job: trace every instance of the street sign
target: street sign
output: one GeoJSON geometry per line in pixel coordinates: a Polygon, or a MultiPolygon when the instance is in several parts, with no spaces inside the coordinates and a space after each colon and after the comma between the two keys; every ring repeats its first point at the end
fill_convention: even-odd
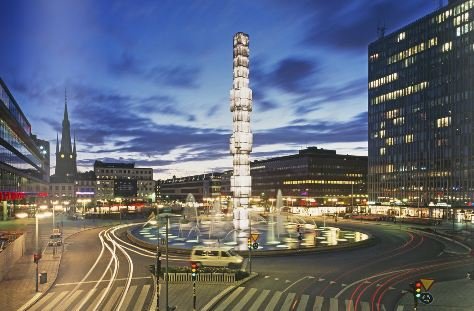
{"type": "Polygon", "coordinates": [[[255,243],[256,241],[257,243],[260,233],[251,233],[252,241],[253,242],[255,243]]]}
{"type": "Polygon", "coordinates": [[[429,291],[433,284],[434,283],[434,279],[420,279],[421,282],[425,290],[425,291],[429,291]]]}
{"type": "Polygon", "coordinates": [[[422,303],[427,304],[431,304],[433,301],[433,297],[430,293],[426,292],[422,293],[419,299],[422,303]]]}

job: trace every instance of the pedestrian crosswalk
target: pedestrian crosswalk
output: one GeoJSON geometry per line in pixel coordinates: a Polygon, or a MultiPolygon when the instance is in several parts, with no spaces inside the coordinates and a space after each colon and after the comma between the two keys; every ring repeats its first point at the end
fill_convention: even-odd
{"type": "MultiPolygon", "coordinates": [[[[243,310],[256,311],[288,311],[292,310],[301,311],[341,311],[354,310],[354,302],[350,300],[323,297],[291,292],[277,291],[272,291],[268,289],[263,289],[238,287],[218,304],[213,310],[218,311],[230,310],[235,311],[243,310]]],[[[358,310],[363,311],[370,311],[370,304],[365,301],[359,301],[358,310]]],[[[384,305],[380,305],[380,311],[387,311],[384,305]]],[[[404,306],[398,306],[397,311],[404,311],[404,306]]]]}
{"type": "MultiPolygon", "coordinates": [[[[31,307],[29,311],[47,311],[51,310],[58,311],[81,310],[91,311],[96,310],[107,311],[116,310],[122,294],[124,290],[124,286],[112,286],[108,292],[106,286],[102,287],[94,288],[87,290],[78,290],[74,291],[68,290],[53,290],[48,293],[31,307]],[[104,296],[105,292],[108,294],[104,296]]],[[[120,310],[127,310],[134,311],[147,310],[149,302],[152,300],[153,290],[153,286],[148,285],[134,285],[130,286],[120,310]]]]}

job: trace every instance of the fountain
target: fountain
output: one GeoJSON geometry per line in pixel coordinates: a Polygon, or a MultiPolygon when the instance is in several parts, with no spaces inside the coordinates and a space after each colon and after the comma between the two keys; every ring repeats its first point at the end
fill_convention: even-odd
{"type": "MultiPolygon", "coordinates": [[[[315,222],[307,223],[300,217],[290,217],[297,222],[291,223],[289,216],[285,221],[282,216],[283,200],[281,189],[277,191],[275,206],[267,219],[252,210],[250,202],[252,194],[251,190],[250,155],[252,151],[253,139],[250,120],[252,109],[252,91],[249,87],[249,35],[239,32],[233,37],[233,82],[230,94],[230,109],[233,116],[232,133],[229,143],[233,161],[233,171],[230,181],[230,190],[233,194],[228,209],[229,216],[223,215],[221,211],[220,200],[216,200],[212,206],[211,215],[199,217],[197,209],[198,206],[193,195],[188,193],[183,211],[184,219],[176,226],[171,226],[169,234],[171,248],[191,248],[197,244],[221,243],[234,246],[236,250],[248,251],[247,240],[252,232],[259,232],[261,240],[266,241],[265,246],[257,249],[257,251],[284,249],[296,249],[322,246],[326,244],[334,245],[338,244],[351,243],[368,238],[367,235],[356,232],[333,230],[329,227],[317,228],[315,222]],[[295,231],[298,224],[301,232],[295,231]],[[203,235],[209,239],[202,239],[203,235]]],[[[158,241],[157,236],[163,237],[164,233],[149,223],[142,228],[138,226],[132,231],[136,237],[155,246],[158,241]]]]}

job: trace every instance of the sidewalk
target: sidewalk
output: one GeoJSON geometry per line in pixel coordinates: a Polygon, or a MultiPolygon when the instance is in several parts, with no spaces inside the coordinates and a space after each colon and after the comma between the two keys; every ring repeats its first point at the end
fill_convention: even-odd
{"type": "MultiPolygon", "coordinates": [[[[13,311],[18,310],[28,302],[38,299],[40,295],[48,290],[52,285],[56,279],[65,244],[56,248],[57,252],[53,256],[53,246],[46,246],[49,239],[49,235],[52,231],[52,223],[48,230],[43,227],[43,231],[40,235],[40,240],[39,244],[42,251],[42,258],[39,262],[38,269],[38,273],[47,272],[47,282],[44,284],[39,284],[38,293],[36,293],[35,280],[36,266],[33,260],[32,252],[34,240],[34,225],[19,220],[16,225],[14,221],[10,221],[6,224],[0,223],[0,228],[12,230],[24,231],[27,236],[26,243],[26,252],[11,269],[6,276],[0,283],[0,305],[2,311],[13,311]]],[[[116,224],[118,221],[104,220],[100,221],[96,220],[87,222],[69,221],[64,222],[63,233],[63,241],[65,241],[68,237],[81,231],[107,225],[116,224]]]]}

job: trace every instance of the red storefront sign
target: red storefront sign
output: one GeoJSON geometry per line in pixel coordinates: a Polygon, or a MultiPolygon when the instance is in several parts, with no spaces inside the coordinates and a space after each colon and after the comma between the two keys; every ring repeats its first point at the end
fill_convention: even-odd
{"type": "Polygon", "coordinates": [[[29,193],[21,192],[15,192],[8,191],[4,192],[0,192],[0,201],[12,201],[25,199],[27,196],[30,197],[47,197],[49,193],[45,192],[27,192],[29,193]]]}

